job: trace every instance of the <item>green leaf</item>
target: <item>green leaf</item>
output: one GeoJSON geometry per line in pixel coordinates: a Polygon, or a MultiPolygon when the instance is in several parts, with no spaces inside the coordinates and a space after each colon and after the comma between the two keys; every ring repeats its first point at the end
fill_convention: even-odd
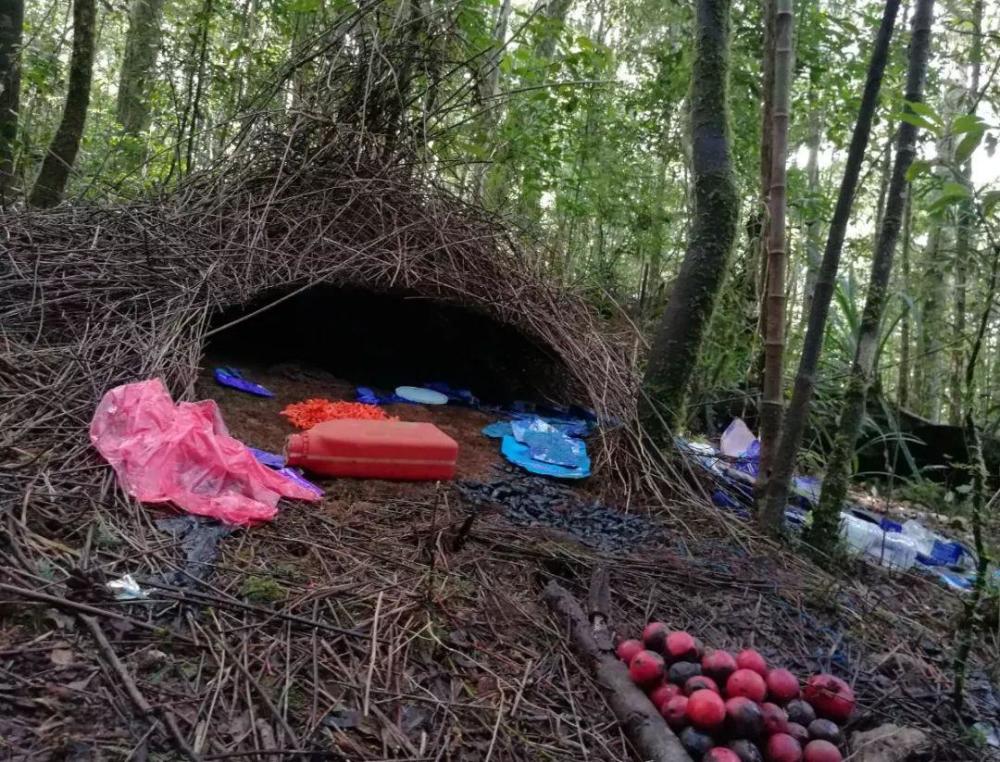
{"type": "Polygon", "coordinates": [[[994,190],[984,193],[982,196],[982,210],[984,216],[989,216],[1000,204],[1000,190],[994,190]]]}
{"type": "Polygon", "coordinates": [[[902,113],[897,116],[902,121],[919,128],[923,128],[936,135],[938,134],[938,130],[937,126],[926,119],[914,113],[902,113]]]}
{"type": "Polygon", "coordinates": [[[926,103],[919,101],[918,102],[904,101],[904,104],[914,113],[924,117],[938,125],[942,124],[942,120],[933,108],[926,103]]]}
{"type": "Polygon", "coordinates": [[[986,131],[984,126],[980,125],[975,129],[967,133],[958,144],[955,151],[955,161],[960,164],[965,162],[979,146],[984,136],[986,131]]]}
{"type": "Polygon", "coordinates": [[[951,131],[956,134],[960,134],[972,131],[981,127],[982,123],[981,118],[974,114],[965,114],[956,118],[952,124],[951,131]]]}
{"type": "Polygon", "coordinates": [[[949,181],[944,184],[942,191],[942,195],[950,197],[963,198],[970,196],[970,192],[967,186],[953,181],[949,181]]]}
{"type": "Polygon", "coordinates": [[[911,164],[906,173],[905,178],[908,182],[912,182],[916,177],[929,171],[932,165],[931,161],[923,160],[914,160],[911,164]]]}

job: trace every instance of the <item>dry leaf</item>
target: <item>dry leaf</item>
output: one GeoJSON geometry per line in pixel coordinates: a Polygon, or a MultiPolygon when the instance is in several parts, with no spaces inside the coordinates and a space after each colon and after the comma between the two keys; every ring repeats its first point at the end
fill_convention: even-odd
{"type": "Polygon", "coordinates": [[[73,652],[70,649],[56,648],[50,652],[50,661],[56,666],[61,668],[69,666],[73,664],[74,660],[73,652]]]}

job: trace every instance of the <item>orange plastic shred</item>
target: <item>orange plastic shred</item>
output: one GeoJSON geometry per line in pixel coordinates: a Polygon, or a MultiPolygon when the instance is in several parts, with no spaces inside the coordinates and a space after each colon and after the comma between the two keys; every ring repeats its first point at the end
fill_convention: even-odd
{"type": "Polygon", "coordinates": [[[378,406],[346,401],[333,401],[321,398],[315,398],[288,405],[281,413],[295,426],[301,429],[308,429],[321,422],[339,419],[397,420],[387,415],[385,411],[378,406]]]}

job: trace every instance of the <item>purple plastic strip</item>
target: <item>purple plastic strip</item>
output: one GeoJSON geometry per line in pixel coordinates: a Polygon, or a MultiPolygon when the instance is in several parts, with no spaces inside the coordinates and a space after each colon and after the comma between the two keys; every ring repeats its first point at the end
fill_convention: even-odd
{"type": "Polygon", "coordinates": [[[285,467],[277,470],[277,472],[299,485],[315,493],[320,496],[324,495],[324,490],[311,482],[305,479],[298,470],[290,467],[285,467]]]}
{"type": "Polygon", "coordinates": [[[219,384],[242,391],[257,396],[273,398],[274,394],[266,388],[249,380],[242,378],[238,371],[228,368],[215,368],[214,373],[215,379],[219,384]]]}

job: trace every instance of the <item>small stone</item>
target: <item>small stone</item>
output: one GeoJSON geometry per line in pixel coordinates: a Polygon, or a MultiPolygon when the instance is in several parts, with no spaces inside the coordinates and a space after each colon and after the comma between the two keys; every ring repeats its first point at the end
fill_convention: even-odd
{"type": "Polygon", "coordinates": [[[905,762],[928,746],[928,737],[923,731],[909,727],[886,724],[868,731],[856,732],[852,735],[850,746],[852,751],[851,758],[852,762],[905,762]]]}

